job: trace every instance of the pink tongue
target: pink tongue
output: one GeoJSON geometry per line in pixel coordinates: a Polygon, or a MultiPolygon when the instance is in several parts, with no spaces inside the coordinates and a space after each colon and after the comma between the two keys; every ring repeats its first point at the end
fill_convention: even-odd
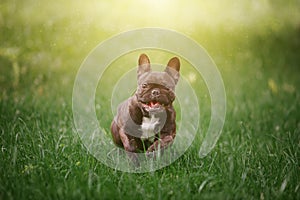
{"type": "Polygon", "coordinates": [[[160,103],[157,102],[153,103],[155,102],[151,102],[150,101],[149,106],[152,107],[160,103]]]}

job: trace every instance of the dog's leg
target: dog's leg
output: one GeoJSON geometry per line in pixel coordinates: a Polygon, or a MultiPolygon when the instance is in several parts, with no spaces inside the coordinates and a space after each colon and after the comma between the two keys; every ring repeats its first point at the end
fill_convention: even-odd
{"type": "Polygon", "coordinates": [[[123,146],[126,151],[133,152],[134,150],[134,149],[130,144],[129,138],[128,137],[125,133],[123,129],[121,128],[119,131],[119,133],[121,140],[123,144],[123,146]]]}
{"type": "Polygon", "coordinates": [[[127,136],[122,128],[121,128],[119,132],[121,140],[122,140],[123,146],[128,156],[135,165],[135,166],[139,166],[138,156],[137,156],[135,152],[136,150],[136,143],[134,139],[129,140],[128,136],[127,136]]]}
{"type": "Polygon", "coordinates": [[[174,137],[170,135],[167,135],[161,138],[162,139],[157,140],[147,149],[147,153],[149,153],[159,149],[162,150],[166,148],[173,143],[174,137]]]}
{"type": "Polygon", "coordinates": [[[117,146],[122,147],[123,147],[123,145],[122,141],[120,137],[119,131],[119,127],[118,127],[116,122],[115,121],[114,119],[111,125],[111,132],[113,140],[113,141],[117,146]]]}

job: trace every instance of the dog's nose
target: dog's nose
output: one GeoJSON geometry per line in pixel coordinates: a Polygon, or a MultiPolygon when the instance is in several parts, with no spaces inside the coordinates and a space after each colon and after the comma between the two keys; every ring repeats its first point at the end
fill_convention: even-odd
{"type": "Polygon", "coordinates": [[[152,91],[152,95],[155,96],[155,97],[160,95],[160,93],[159,89],[153,89],[152,91]]]}

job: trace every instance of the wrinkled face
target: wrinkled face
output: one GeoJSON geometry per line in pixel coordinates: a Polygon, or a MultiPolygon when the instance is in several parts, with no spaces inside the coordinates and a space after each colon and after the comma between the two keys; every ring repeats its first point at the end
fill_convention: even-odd
{"type": "Polygon", "coordinates": [[[164,110],[166,106],[171,105],[175,98],[175,95],[173,91],[166,87],[162,85],[154,83],[148,83],[144,82],[143,84],[139,85],[137,92],[137,98],[141,105],[144,111],[149,112],[153,112],[155,113],[160,112],[164,110]]]}
{"type": "Polygon", "coordinates": [[[178,58],[174,57],[168,61],[167,66],[163,72],[152,72],[149,59],[147,55],[141,54],[139,58],[137,74],[138,82],[138,88],[136,93],[137,99],[140,105],[144,112],[151,114],[152,113],[158,113],[164,111],[166,106],[169,106],[174,101],[175,97],[174,90],[179,78],[180,62],[178,58]]]}

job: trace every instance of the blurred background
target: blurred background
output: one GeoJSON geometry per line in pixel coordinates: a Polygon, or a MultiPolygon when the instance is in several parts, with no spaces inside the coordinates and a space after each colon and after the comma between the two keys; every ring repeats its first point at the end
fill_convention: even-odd
{"type": "MultiPolygon", "coordinates": [[[[17,0],[2,0],[0,4],[0,27],[1,31],[0,44],[0,81],[2,92],[24,88],[42,91],[45,83],[57,78],[61,81],[60,87],[73,82],[75,73],[89,52],[102,41],[118,33],[137,28],[148,27],[161,27],[176,30],[194,39],[206,49],[225,77],[225,83],[239,79],[243,82],[260,80],[267,69],[276,76],[269,78],[276,79],[282,77],[285,72],[293,70],[292,77],[299,74],[299,39],[300,26],[299,1],[269,1],[271,0],[237,2],[232,0],[216,1],[198,1],[194,0],[187,2],[166,0],[156,1],[145,0],[109,1],[97,1],[93,0],[85,1],[76,0],[72,1],[55,0],[57,1],[17,0]],[[244,72],[246,76],[242,76],[244,72]]],[[[286,88],[293,88],[291,85],[286,88]]]]}

